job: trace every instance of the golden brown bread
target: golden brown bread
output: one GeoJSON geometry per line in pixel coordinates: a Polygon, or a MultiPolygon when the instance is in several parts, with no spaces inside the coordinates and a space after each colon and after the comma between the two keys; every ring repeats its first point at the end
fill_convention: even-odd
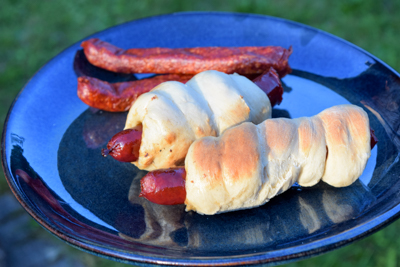
{"type": "Polygon", "coordinates": [[[351,105],[341,105],[327,109],[319,114],[309,118],[287,119],[283,118],[267,120],[257,126],[251,123],[245,123],[228,129],[219,137],[206,137],[196,141],[191,145],[185,161],[186,175],[186,210],[193,210],[203,214],[210,214],[259,206],[265,203],[274,196],[287,190],[296,182],[303,186],[311,186],[322,180],[336,187],[347,186],[354,182],[362,173],[370,154],[370,132],[368,116],[361,108],[351,105]]]}
{"type": "Polygon", "coordinates": [[[335,109],[329,112],[321,112],[320,117],[324,124],[326,140],[329,156],[328,154],[324,175],[322,180],[333,186],[339,187],[348,185],[354,182],[361,174],[365,167],[366,155],[370,156],[370,135],[368,118],[365,112],[358,112],[362,109],[353,109],[347,108],[346,111],[342,116],[338,116],[339,111],[335,109]]]}
{"type": "Polygon", "coordinates": [[[126,122],[125,129],[143,125],[143,132],[138,161],[133,162],[139,169],[152,170],[179,166],[183,166],[186,153],[193,141],[204,136],[217,136],[226,129],[245,121],[249,121],[258,124],[271,116],[271,105],[267,95],[256,85],[245,77],[235,74],[230,75],[215,71],[206,71],[198,74],[185,84],[177,82],[166,82],[158,86],[148,93],[141,95],[130,109],[126,122]]]}

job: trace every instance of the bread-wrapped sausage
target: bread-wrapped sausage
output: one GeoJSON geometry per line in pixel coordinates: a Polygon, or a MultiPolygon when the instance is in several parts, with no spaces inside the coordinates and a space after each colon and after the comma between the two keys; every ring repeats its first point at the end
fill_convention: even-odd
{"type": "Polygon", "coordinates": [[[230,75],[216,71],[206,71],[198,74],[185,84],[177,82],[166,82],[155,88],[150,92],[140,96],[132,106],[127,117],[125,129],[133,128],[142,125],[142,137],[138,160],[133,163],[141,169],[150,170],[182,166],[188,149],[192,142],[204,136],[217,136],[230,127],[246,121],[260,123],[271,116],[271,104],[266,94],[256,85],[245,77],[237,74],[230,75]]]}
{"type": "Polygon", "coordinates": [[[378,141],[373,131],[369,126],[368,115],[360,108],[353,105],[341,105],[327,109],[319,114],[309,118],[287,119],[283,118],[267,120],[259,125],[245,123],[227,130],[219,137],[205,137],[193,143],[189,150],[185,163],[185,169],[179,168],[149,172],[141,181],[141,196],[155,203],[168,205],[185,203],[188,211],[193,210],[203,214],[211,214],[255,207],[263,204],[276,195],[285,191],[296,182],[303,186],[313,186],[321,180],[335,187],[349,186],[361,175],[366,165],[371,150],[378,141]],[[186,196],[184,200],[178,201],[164,193],[186,196]],[[173,177],[174,183],[167,182],[173,177]]]}
{"type": "Polygon", "coordinates": [[[193,143],[188,152],[185,163],[186,175],[186,210],[193,210],[203,214],[211,214],[254,207],[264,204],[276,195],[285,191],[296,182],[303,186],[311,186],[322,180],[333,186],[339,187],[351,185],[362,173],[370,155],[370,133],[369,120],[366,112],[357,106],[349,105],[340,105],[325,110],[319,114],[309,118],[287,119],[283,118],[267,120],[257,126],[251,123],[245,123],[227,130],[221,137],[205,137],[193,143]]]}

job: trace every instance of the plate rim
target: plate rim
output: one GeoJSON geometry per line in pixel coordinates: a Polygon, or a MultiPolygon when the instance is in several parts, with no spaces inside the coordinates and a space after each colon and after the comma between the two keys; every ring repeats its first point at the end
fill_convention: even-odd
{"type": "Polygon", "coordinates": [[[328,37],[339,41],[365,54],[381,64],[387,69],[395,75],[400,78],[400,74],[389,65],[367,51],[340,37],[316,28],[294,21],[282,18],[259,14],[232,12],[210,11],[188,11],[186,12],[176,12],[152,16],[131,20],[96,32],[68,46],[41,66],[28,80],[14,99],[8,111],[4,124],[1,142],[1,151],[3,171],[9,187],[16,198],[21,205],[28,213],[36,221],[46,230],[67,243],[72,246],[79,249],[92,254],[121,262],[132,264],[144,264],[196,266],[223,266],[270,264],[281,264],[306,258],[312,256],[316,256],[344,246],[366,237],[385,227],[400,217],[400,203],[387,210],[386,212],[368,221],[350,228],[346,231],[334,236],[318,239],[309,243],[271,251],[254,253],[249,255],[227,256],[223,258],[215,256],[207,257],[203,259],[192,258],[184,259],[169,257],[162,257],[146,256],[134,254],[122,253],[92,242],[86,242],[76,239],[69,233],[64,232],[48,221],[36,211],[33,206],[20,192],[11,173],[7,162],[5,141],[8,128],[8,123],[15,105],[24,90],[34,77],[54,60],[55,60],[74,46],[100,33],[105,33],[135,22],[140,21],[153,20],[158,18],[178,15],[181,16],[206,15],[227,16],[240,16],[255,17],[292,24],[298,27],[304,28],[315,31],[328,37]],[[288,252],[279,256],[269,255],[284,251],[288,252]],[[320,246],[317,244],[325,240],[327,243],[320,246]],[[366,231],[354,231],[362,228],[366,228],[366,231]],[[289,251],[296,249],[294,253],[289,251]],[[349,234],[349,230],[354,230],[350,233],[349,234]]]}

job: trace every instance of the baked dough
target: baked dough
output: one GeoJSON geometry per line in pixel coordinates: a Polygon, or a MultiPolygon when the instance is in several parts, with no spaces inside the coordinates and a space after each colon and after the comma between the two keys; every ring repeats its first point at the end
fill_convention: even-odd
{"type": "Polygon", "coordinates": [[[257,124],[271,117],[271,105],[267,95],[256,85],[244,76],[233,74],[229,75],[221,72],[211,70],[197,74],[185,84],[173,81],[162,83],[151,91],[140,96],[131,108],[128,114],[125,129],[132,128],[142,124],[142,138],[138,161],[133,162],[138,168],[149,171],[158,169],[175,167],[184,165],[184,160],[190,145],[197,139],[206,136],[217,136],[228,128],[243,122],[252,122],[257,124]]]}
{"type": "Polygon", "coordinates": [[[303,186],[312,186],[322,180],[331,185],[337,187],[347,186],[353,183],[362,173],[370,156],[370,130],[368,116],[362,108],[352,105],[341,105],[327,109],[315,116],[308,118],[289,119],[283,118],[266,120],[257,126],[251,123],[245,123],[227,130],[219,137],[205,137],[193,143],[188,152],[185,163],[186,175],[186,190],[187,194],[185,202],[187,211],[193,210],[202,214],[211,214],[260,206],[269,201],[272,197],[285,191],[296,182],[303,186]]]}

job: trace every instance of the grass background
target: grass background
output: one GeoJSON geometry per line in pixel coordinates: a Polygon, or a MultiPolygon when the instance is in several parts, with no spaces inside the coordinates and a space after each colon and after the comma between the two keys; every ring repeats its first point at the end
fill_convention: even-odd
{"type": "MultiPolygon", "coordinates": [[[[398,72],[400,72],[400,46],[400,0],[373,1],[365,0],[314,1],[310,0],[301,1],[291,0],[272,1],[242,0],[220,1],[204,0],[200,1],[180,0],[160,0],[126,1],[122,0],[106,1],[60,1],[0,0],[0,121],[4,122],[8,110],[14,98],[32,75],[45,63],[64,49],[90,34],[127,21],[154,15],[183,11],[227,11],[262,14],[284,18],[306,24],[326,31],[347,40],[364,49],[386,62],[398,72]]],[[[400,240],[396,237],[400,230],[400,220],[386,228],[360,241],[323,255],[289,264],[285,266],[400,266],[400,240]]],[[[126,266],[123,264],[99,258],[71,248],[71,253],[83,258],[86,266],[126,266]]],[[[9,192],[3,173],[0,182],[0,193],[9,192]]],[[[37,223],[32,223],[34,228],[37,223]]]]}

